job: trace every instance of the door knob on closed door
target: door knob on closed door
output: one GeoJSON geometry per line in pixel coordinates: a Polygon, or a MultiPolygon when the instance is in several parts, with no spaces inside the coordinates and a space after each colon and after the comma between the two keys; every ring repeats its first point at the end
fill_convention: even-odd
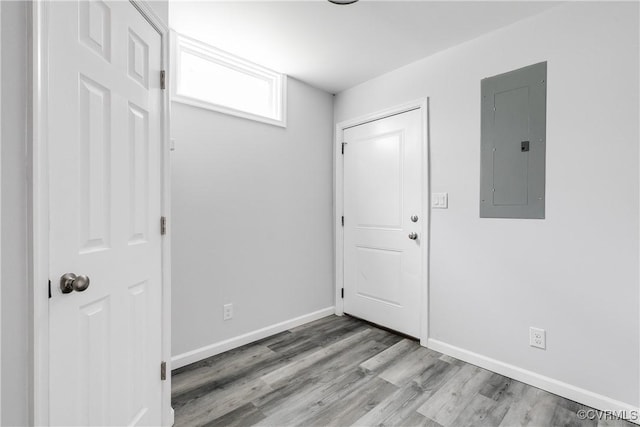
{"type": "Polygon", "coordinates": [[[417,215],[412,215],[410,218],[413,223],[414,221],[414,223],[418,221],[418,219],[419,219],[417,215]]]}
{"type": "Polygon", "coordinates": [[[418,234],[414,232],[413,232],[408,235],[409,239],[414,240],[416,240],[418,238],[418,234]]]}
{"type": "Polygon", "coordinates": [[[74,291],[81,292],[87,289],[90,284],[90,280],[88,276],[84,275],[76,275],[73,273],[67,273],[60,277],[60,287],[61,291],[65,294],[74,291]]]}

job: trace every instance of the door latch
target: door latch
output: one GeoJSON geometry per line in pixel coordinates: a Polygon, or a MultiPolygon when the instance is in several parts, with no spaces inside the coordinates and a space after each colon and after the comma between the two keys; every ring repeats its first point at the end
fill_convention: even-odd
{"type": "Polygon", "coordinates": [[[521,152],[529,152],[530,148],[529,147],[530,141],[522,141],[521,144],[521,152]]]}

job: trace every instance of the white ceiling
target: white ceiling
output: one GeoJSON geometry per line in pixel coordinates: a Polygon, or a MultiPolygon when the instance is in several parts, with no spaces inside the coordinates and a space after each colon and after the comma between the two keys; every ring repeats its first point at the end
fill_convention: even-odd
{"type": "Polygon", "coordinates": [[[287,74],[331,93],[336,93],[384,73],[553,7],[558,2],[524,1],[387,1],[363,0],[348,6],[335,5],[323,0],[288,1],[170,1],[170,26],[177,31],[267,67],[287,74]]]}

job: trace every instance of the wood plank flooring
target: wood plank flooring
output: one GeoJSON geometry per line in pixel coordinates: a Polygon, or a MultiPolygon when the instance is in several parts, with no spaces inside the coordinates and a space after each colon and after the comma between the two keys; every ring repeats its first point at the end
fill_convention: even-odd
{"type": "Polygon", "coordinates": [[[425,426],[429,427],[468,426],[634,426],[619,420],[603,422],[577,419],[577,411],[588,407],[422,347],[416,342],[350,317],[330,316],[173,371],[172,399],[176,426],[425,426]]]}

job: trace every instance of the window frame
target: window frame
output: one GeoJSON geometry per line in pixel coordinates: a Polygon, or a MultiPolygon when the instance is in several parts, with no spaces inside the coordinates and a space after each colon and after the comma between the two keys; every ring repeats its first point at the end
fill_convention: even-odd
{"type": "Polygon", "coordinates": [[[272,70],[224,51],[202,42],[176,32],[172,30],[171,35],[172,52],[171,57],[171,67],[174,77],[171,81],[171,101],[179,102],[185,104],[234,116],[286,128],[287,122],[287,75],[272,70]],[[180,58],[183,51],[216,64],[252,77],[266,80],[272,83],[272,104],[274,116],[264,116],[182,94],[178,92],[181,76],[181,63],[180,58]]]}

